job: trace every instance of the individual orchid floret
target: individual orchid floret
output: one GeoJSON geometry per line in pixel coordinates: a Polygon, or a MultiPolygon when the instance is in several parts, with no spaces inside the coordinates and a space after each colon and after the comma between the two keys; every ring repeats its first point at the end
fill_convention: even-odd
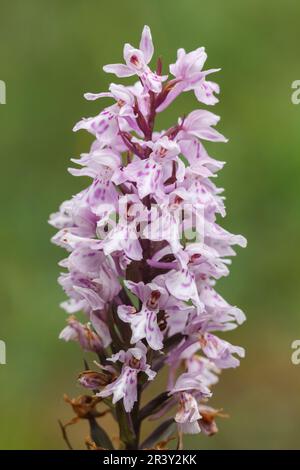
{"type": "Polygon", "coordinates": [[[207,398],[211,396],[211,393],[207,386],[202,382],[201,377],[187,372],[179,376],[170,394],[175,395],[178,399],[179,408],[175,416],[175,420],[178,424],[179,431],[185,434],[195,434],[201,431],[198,421],[201,417],[198,403],[199,399],[207,398]],[[197,400],[195,397],[196,394],[197,400]]]}
{"type": "Polygon", "coordinates": [[[202,69],[207,57],[204,47],[201,47],[187,54],[183,48],[182,48],[177,51],[177,59],[176,63],[170,65],[170,72],[174,77],[169,86],[170,90],[165,99],[158,107],[157,110],[159,112],[163,111],[167,106],[169,106],[176,97],[183,92],[193,90],[197,99],[201,102],[207,105],[213,105],[217,103],[218,99],[213,93],[219,94],[220,90],[218,85],[215,82],[207,81],[206,78],[209,74],[219,71],[221,69],[212,69],[204,71],[202,69]]]}
{"type": "Polygon", "coordinates": [[[63,267],[68,268],[69,273],[62,273],[59,279],[59,283],[70,298],[60,305],[69,313],[74,313],[80,310],[84,310],[88,314],[94,311],[100,311],[104,310],[106,306],[120,291],[120,287],[116,273],[102,253],[85,247],[81,247],[73,251],[67,260],[64,260],[63,267]]]}
{"type": "Polygon", "coordinates": [[[121,165],[121,155],[118,151],[107,148],[104,149],[94,146],[88,154],[82,154],[80,159],[72,159],[73,162],[82,167],[83,168],[69,168],[68,171],[75,176],[87,176],[97,180],[99,187],[102,183],[102,190],[98,191],[101,197],[101,201],[103,204],[103,197],[106,201],[107,198],[105,193],[109,191],[114,193],[113,200],[115,197],[115,192],[110,183],[113,175],[121,165]]]}
{"type": "MultiPolygon", "coordinates": [[[[133,260],[140,260],[142,257],[142,249],[137,232],[137,225],[141,223],[147,219],[147,209],[136,195],[127,195],[119,198],[118,218],[119,219],[116,225],[106,235],[101,245],[106,256],[113,253],[123,251],[127,257],[133,260]]],[[[98,224],[98,234],[100,226],[106,226],[106,220],[101,219],[98,224]]]]}
{"type": "Polygon", "coordinates": [[[215,364],[208,359],[202,356],[195,354],[189,354],[185,360],[185,367],[187,372],[195,376],[200,376],[203,383],[209,388],[217,383],[218,383],[221,370],[216,367],[215,364]]]}
{"type": "Polygon", "coordinates": [[[180,300],[188,302],[191,301],[197,309],[198,313],[201,313],[203,310],[203,304],[200,299],[195,280],[194,274],[187,268],[183,268],[179,270],[171,270],[166,277],[166,285],[169,291],[172,295],[180,300]]]}
{"type": "Polygon", "coordinates": [[[146,89],[156,93],[161,92],[162,82],[166,78],[152,72],[148,66],[148,65],[152,58],[154,50],[150,28],[146,25],[143,30],[140,42],[139,49],[137,49],[127,43],[125,44],[123,52],[124,59],[126,64],[110,64],[103,67],[104,71],[108,73],[112,73],[119,77],[129,77],[135,75],[139,76],[146,89]]]}
{"type": "Polygon", "coordinates": [[[196,374],[189,372],[185,372],[180,375],[177,379],[173,388],[170,394],[172,395],[176,393],[180,393],[188,391],[197,393],[202,398],[207,398],[211,396],[211,392],[208,387],[204,383],[200,374],[196,374]]]}
{"type": "MultiPolygon", "coordinates": [[[[183,181],[184,171],[184,164],[178,157],[180,150],[178,144],[165,136],[155,141],[147,141],[142,145],[150,151],[147,159],[136,158],[130,163],[119,173],[113,179],[117,185],[125,181],[136,182],[138,193],[141,199],[151,194],[158,200],[164,199],[165,191],[164,183],[174,174],[174,164],[175,166],[175,175],[179,181],[183,181]]],[[[136,139],[132,139],[132,142],[141,143],[136,139]]]]}
{"type": "Polygon", "coordinates": [[[197,401],[193,395],[186,392],[182,392],[179,396],[179,403],[178,410],[175,416],[175,420],[178,425],[179,432],[186,434],[198,434],[201,430],[199,425],[199,421],[201,418],[199,411],[199,406],[197,401]]]}
{"type": "Polygon", "coordinates": [[[166,136],[163,136],[154,142],[148,141],[146,146],[151,147],[152,151],[149,156],[155,159],[160,162],[163,160],[164,162],[173,159],[180,153],[180,149],[177,143],[166,136]]]}
{"type": "Polygon", "coordinates": [[[110,88],[112,93],[89,94],[85,95],[87,99],[91,100],[102,97],[111,97],[115,99],[117,103],[106,108],[97,116],[90,118],[84,118],[75,125],[73,129],[75,132],[82,129],[86,130],[97,138],[98,142],[101,142],[103,147],[110,144],[113,139],[120,140],[119,131],[138,130],[133,109],[134,97],[126,88],[120,85],[116,85],[112,84],[110,88]]]}
{"type": "Polygon", "coordinates": [[[200,339],[200,344],[203,352],[217,367],[222,369],[226,368],[239,367],[240,361],[233,355],[235,354],[243,358],[245,354],[244,348],[237,346],[232,345],[226,341],[221,339],[216,336],[209,333],[205,333],[200,339]]]}
{"type": "Polygon", "coordinates": [[[143,372],[148,376],[148,380],[153,380],[156,374],[146,362],[146,355],[147,349],[142,342],[138,342],[135,347],[128,350],[126,352],[122,350],[112,356],[109,360],[115,363],[119,361],[123,364],[121,372],[118,378],[98,394],[102,397],[107,397],[112,394],[113,396],[113,404],[123,399],[125,411],[129,413],[132,409],[134,404],[137,400],[137,387],[138,373],[143,372]]]}
{"type": "Polygon", "coordinates": [[[136,307],[124,305],[118,307],[118,315],[123,321],[130,324],[132,331],[131,345],[145,338],[150,347],[154,350],[160,350],[163,346],[163,334],[159,326],[158,314],[160,310],[163,311],[166,309],[169,295],[165,289],[154,283],[150,283],[146,285],[142,282],[136,284],[130,281],[125,281],[126,287],[142,301],[142,308],[138,313],[135,308],[136,307]]]}
{"type": "Polygon", "coordinates": [[[235,306],[231,305],[217,293],[213,287],[207,284],[202,283],[201,288],[200,297],[205,305],[205,309],[209,316],[211,323],[215,323],[216,329],[225,331],[233,329],[242,324],[246,319],[245,315],[242,310],[235,306]]]}
{"type": "Polygon", "coordinates": [[[193,173],[199,175],[202,179],[214,176],[214,173],[223,168],[225,162],[221,162],[216,160],[209,156],[204,146],[199,139],[193,138],[187,134],[186,138],[182,138],[178,139],[178,143],[180,147],[181,152],[186,159],[190,165],[188,169],[193,173]]]}

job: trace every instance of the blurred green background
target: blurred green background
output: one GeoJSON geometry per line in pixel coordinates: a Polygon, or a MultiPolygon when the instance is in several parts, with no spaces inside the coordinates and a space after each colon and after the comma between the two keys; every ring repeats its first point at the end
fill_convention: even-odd
{"type": "MultiPolygon", "coordinates": [[[[300,182],[300,107],[291,104],[291,83],[300,77],[299,42],[300,2],[290,0],[209,0],[153,0],[149,1],[51,0],[0,0],[0,78],[7,83],[7,105],[0,105],[1,199],[1,313],[0,338],[7,343],[7,365],[0,365],[0,449],[51,449],[64,447],[56,419],[68,420],[73,414],[61,398],[64,392],[74,397],[83,391],[73,383],[82,366],[82,355],[77,345],[60,342],[56,337],[65,323],[65,315],[58,305],[65,297],[55,282],[59,272],[57,262],[65,254],[48,241],[54,232],[47,222],[49,213],[55,211],[62,200],[79,191],[88,181],[68,175],[69,158],[87,150],[90,139],[84,133],[72,134],[72,127],[81,117],[97,114],[100,103],[85,102],[82,96],[85,91],[104,91],[112,78],[101,71],[102,65],[120,60],[123,43],[128,41],[137,45],[143,25],[148,23],[152,29],[157,55],[161,53],[165,64],[173,62],[178,46],[189,50],[205,45],[208,53],[208,67],[223,67],[215,78],[221,85],[221,102],[212,110],[223,117],[219,128],[231,141],[226,145],[216,144],[208,146],[212,156],[228,162],[217,183],[226,188],[228,216],[224,223],[227,228],[248,237],[249,246],[234,259],[231,276],[219,283],[219,290],[232,303],[238,305],[247,313],[248,321],[242,327],[225,335],[227,339],[246,348],[248,354],[239,369],[224,371],[211,403],[230,413],[230,419],[219,421],[220,433],[211,439],[201,435],[186,440],[187,447],[204,449],[263,448],[300,448],[300,367],[291,364],[291,341],[300,338],[299,236],[300,182]]],[[[185,94],[160,117],[160,125],[167,126],[197,105],[192,94],[185,94]]],[[[84,424],[69,430],[74,445],[82,448],[87,429],[84,424]]]]}

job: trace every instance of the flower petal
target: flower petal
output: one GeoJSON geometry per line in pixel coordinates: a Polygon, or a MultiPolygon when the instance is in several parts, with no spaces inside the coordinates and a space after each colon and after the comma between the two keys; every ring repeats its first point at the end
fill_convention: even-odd
{"type": "Polygon", "coordinates": [[[129,77],[133,75],[134,75],[134,71],[124,64],[109,64],[105,66],[104,65],[103,70],[107,73],[112,73],[116,75],[118,77],[129,77]]]}
{"type": "Polygon", "coordinates": [[[151,32],[149,26],[145,25],[143,29],[139,47],[141,51],[142,51],[144,55],[145,61],[148,64],[150,62],[153,55],[154,49],[151,32]]]}

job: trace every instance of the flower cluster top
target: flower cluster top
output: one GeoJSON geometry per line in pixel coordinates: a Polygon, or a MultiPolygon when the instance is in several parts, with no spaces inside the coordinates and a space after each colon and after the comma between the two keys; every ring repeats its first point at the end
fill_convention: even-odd
{"type": "MultiPolygon", "coordinates": [[[[169,66],[169,76],[162,73],[162,63],[159,58],[155,72],[149,67],[154,51],[150,29],[145,25],[138,48],[124,44],[124,63],[105,65],[104,71],[120,77],[136,77],[132,86],[112,83],[107,92],[85,94],[87,100],[109,99],[113,102],[96,116],[82,119],[73,130],[84,129],[94,136],[90,151],[73,160],[78,166],[69,170],[72,175],[89,177],[91,181],[88,187],[61,205],[60,210],[51,216],[50,223],[59,230],[52,240],[70,253],[60,264],[65,270],[58,279],[68,298],[62,305],[68,314],[68,324],[59,337],[65,340],[77,340],[85,351],[95,351],[101,359],[101,367],[111,379],[98,391],[101,397],[112,397],[113,404],[122,399],[126,413],[130,413],[142,388],[152,381],[164,365],[168,367],[168,382],[165,390],[167,398],[159,412],[160,416],[172,406],[176,407],[174,415],[180,431],[185,433],[212,432],[214,410],[205,405],[220,369],[238,366],[244,350],[216,336],[216,331],[232,330],[246,319],[241,310],[228,304],[215,290],[216,280],[229,274],[230,256],[235,255],[232,245],[246,246],[245,238],[228,232],[217,223],[217,217],[225,217],[223,190],[213,182],[224,163],[209,157],[202,141],[226,142],[226,138],[215,129],[220,117],[204,109],[197,109],[181,117],[168,129],[160,131],[155,128],[155,118],[183,92],[193,91],[198,102],[208,105],[218,103],[219,86],[207,78],[219,69],[203,70],[207,55],[203,47],[188,53],[183,49],[178,50],[176,62],[169,66]],[[74,314],[82,310],[87,316],[87,323],[81,323],[74,314]]],[[[94,389],[96,384],[87,374],[79,379],[84,386],[94,389]]]]}

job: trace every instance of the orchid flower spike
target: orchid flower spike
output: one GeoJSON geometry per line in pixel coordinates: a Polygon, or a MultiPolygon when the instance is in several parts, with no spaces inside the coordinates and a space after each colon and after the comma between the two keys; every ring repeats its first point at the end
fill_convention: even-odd
{"type": "MultiPolygon", "coordinates": [[[[74,131],[85,130],[93,136],[93,142],[88,152],[71,161],[78,167],[68,169],[72,175],[90,177],[89,185],[69,200],[62,203],[58,211],[50,216],[50,224],[58,230],[51,241],[67,251],[67,258],[59,263],[63,271],[58,281],[67,296],[61,305],[67,314],[67,325],[60,334],[60,339],[77,342],[83,351],[96,356],[97,370],[86,369],[78,377],[79,384],[92,392],[94,397],[108,406],[119,426],[122,448],[133,449],[161,446],[161,441],[175,434],[214,434],[218,430],[215,420],[221,413],[206,404],[222,369],[237,367],[245,353],[243,347],[232,345],[223,338],[223,333],[240,325],[245,319],[243,312],[223,299],[215,289],[217,280],[229,274],[230,258],[235,255],[234,245],[247,246],[244,236],[232,234],[219,225],[219,218],[226,215],[223,192],[213,181],[224,164],[210,156],[205,148],[206,141],[225,143],[227,139],[215,128],[220,119],[215,113],[199,108],[199,104],[216,105],[220,86],[206,78],[220,69],[203,70],[207,55],[203,46],[191,52],[179,49],[174,63],[169,66],[170,78],[162,72],[163,62],[159,59],[154,71],[150,67],[154,49],[150,27],[144,26],[138,48],[126,43],[123,50],[124,63],[106,65],[103,70],[118,77],[135,77],[131,85],[112,83],[107,91],[85,94],[87,100],[109,99],[110,103],[95,116],[81,119],[74,127],[74,131]],[[181,94],[192,90],[198,102],[196,109],[179,117],[169,129],[159,130],[154,126],[157,113],[164,111],[181,94]],[[140,442],[140,428],[143,418],[161,418],[172,409],[174,414],[153,432],[157,442],[140,442]],[[144,390],[151,383],[156,384],[157,396],[141,409],[141,401],[144,390]],[[168,378],[165,388],[156,376],[165,367],[168,378]],[[83,323],[76,317],[82,311],[86,319],[83,323]]],[[[114,448],[110,437],[103,429],[91,437],[94,448],[114,448]]]]}

